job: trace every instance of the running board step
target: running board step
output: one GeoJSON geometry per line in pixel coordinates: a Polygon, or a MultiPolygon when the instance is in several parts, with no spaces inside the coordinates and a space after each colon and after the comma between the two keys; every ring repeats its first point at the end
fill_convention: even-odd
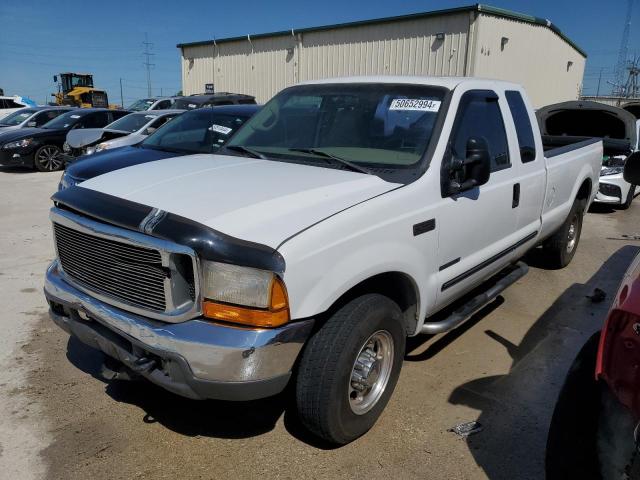
{"type": "Polygon", "coordinates": [[[441,321],[424,323],[422,328],[421,333],[432,334],[442,333],[453,329],[461,325],[475,313],[498,296],[502,292],[507,288],[528,273],[528,266],[522,262],[518,262],[502,271],[503,275],[498,274],[499,280],[492,284],[488,289],[472,298],[441,321]]]}

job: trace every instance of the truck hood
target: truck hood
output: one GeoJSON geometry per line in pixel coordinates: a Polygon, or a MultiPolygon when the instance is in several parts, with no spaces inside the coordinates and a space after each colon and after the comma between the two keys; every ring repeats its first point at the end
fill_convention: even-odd
{"type": "Polygon", "coordinates": [[[401,186],[383,180],[376,176],[329,168],[241,157],[204,154],[166,159],[122,169],[99,176],[82,183],[83,187],[183,216],[233,237],[266,245],[275,249],[284,241],[302,230],[340,211],[401,186]]]}

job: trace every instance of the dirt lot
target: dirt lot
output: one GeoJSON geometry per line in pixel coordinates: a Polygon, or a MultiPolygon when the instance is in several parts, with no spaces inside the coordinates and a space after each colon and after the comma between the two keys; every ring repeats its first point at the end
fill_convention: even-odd
{"type": "Polygon", "coordinates": [[[161,478],[354,478],[365,474],[369,478],[543,479],[544,446],[553,406],[567,368],[584,341],[600,327],[609,302],[626,267],[640,248],[640,242],[622,237],[640,233],[640,198],[628,212],[601,209],[586,216],[581,244],[572,264],[562,271],[539,269],[533,255],[529,274],[460,329],[443,336],[412,338],[398,387],[382,418],[370,433],[344,448],[330,449],[303,433],[290,406],[290,394],[252,403],[196,402],[176,397],[146,383],[104,382],[100,377],[101,354],[69,338],[49,321],[41,289],[44,270],[53,255],[47,211],[60,174],[44,174],[0,169],[0,290],[4,331],[0,343],[0,478],[102,479],[161,478]],[[447,431],[453,424],[478,419],[485,430],[465,440],[447,431]],[[606,301],[596,304],[585,297],[597,286],[609,294],[606,301]]]}

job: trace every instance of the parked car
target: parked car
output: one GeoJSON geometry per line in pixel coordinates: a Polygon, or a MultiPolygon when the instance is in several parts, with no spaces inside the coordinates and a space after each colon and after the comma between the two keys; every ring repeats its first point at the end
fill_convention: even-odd
{"type": "Polygon", "coordinates": [[[126,108],[127,110],[135,112],[138,111],[161,110],[165,110],[172,109],[176,99],[182,97],[152,97],[150,98],[146,98],[140,99],[136,101],[126,108]]]}
{"type": "MultiPolygon", "coordinates": [[[[199,399],[249,400],[278,394],[293,380],[300,421],[315,435],[337,445],[350,442],[371,428],[384,409],[399,378],[407,336],[444,332],[456,327],[528,271],[519,259],[530,249],[541,244],[549,263],[561,267],[570,263],[579,242],[584,212],[596,194],[603,144],[597,138],[545,153],[535,116],[522,87],[506,82],[468,78],[377,76],[316,81],[284,89],[242,126],[217,155],[203,154],[167,159],[110,172],[54,194],[51,214],[58,257],[47,270],[44,289],[54,323],[121,363],[122,372],[133,372],[179,395],[199,399]]],[[[187,113],[166,126],[177,126],[187,113]]]]}
{"type": "Polygon", "coordinates": [[[22,128],[33,127],[40,127],[49,121],[64,113],[73,109],[70,107],[26,107],[16,111],[0,119],[0,133],[2,133],[22,128]]]}
{"type": "Polygon", "coordinates": [[[70,130],[78,128],[97,128],[102,127],[129,113],[123,110],[93,109],[75,109],[65,113],[44,124],[39,128],[24,128],[7,132],[0,132],[0,166],[24,166],[35,168],[40,171],[55,171],[63,167],[62,149],[67,134],[70,130]]]}
{"type": "MultiPolygon", "coordinates": [[[[640,420],[640,380],[637,369],[640,359],[640,255],[637,255],[627,271],[615,296],[601,332],[594,334],[581,350],[571,367],[560,393],[554,412],[547,442],[546,465],[547,480],[595,479],[602,480],[635,479],[640,478],[640,456],[638,452],[638,427],[640,420]]],[[[635,171],[626,179],[631,183],[640,184],[640,153],[635,153],[633,159],[636,163],[635,171]]]]}
{"type": "Polygon", "coordinates": [[[214,153],[261,107],[257,105],[235,105],[200,109],[185,113],[155,132],[138,144],[101,152],[89,157],[80,157],[65,169],[59,185],[60,190],[111,171],[166,158],[198,153],[214,153]]]}
{"type": "Polygon", "coordinates": [[[188,110],[205,107],[206,107],[241,104],[256,104],[255,97],[249,95],[224,92],[216,92],[218,93],[210,94],[193,95],[186,97],[181,97],[176,99],[172,108],[188,110]]]}
{"type": "Polygon", "coordinates": [[[35,107],[37,104],[30,99],[26,97],[16,96],[0,96],[0,119],[23,108],[28,107],[35,107]]]}
{"type": "Polygon", "coordinates": [[[540,128],[546,143],[551,146],[560,146],[584,138],[599,137],[603,139],[604,151],[598,192],[594,201],[618,206],[622,209],[629,208],[635,195],[640,194],[640,186],[630,184],[623,179],[623,167],[629,154],[639,149],[638,144],[640,133],[638,129],[639,123],[633,114],[621,108],[590,101],[570,101],[547,106],[537,111],[540,128]]]}
{"type": "Polygon", "coordinates": [[[166,123],[182,113],[182,110],[160,110],[156,111],[134,112],[118,119],[101,129],[85,129],[69,131],[63,148],[66,155],[66,160],[82,155],[89,155],[101,151],[139,143],[166,123]]]}

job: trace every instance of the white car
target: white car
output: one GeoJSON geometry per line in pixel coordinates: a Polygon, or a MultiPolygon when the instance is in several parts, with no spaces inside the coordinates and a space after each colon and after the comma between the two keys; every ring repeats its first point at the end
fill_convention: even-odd
{"type": "Polygon", "coordinates": [[[156,110],[131,113],[115,121],[101,129],[85,129],[71,130],[67,135],[66,142],[64,148],[65,152],[75,152],[79,154],[89,155],[106,150],[136,144],[140,142],[167,122],[181,114],[184,110],[156,110]]]}
{"type": "Polygon", "coordinates": [[[640,192],[640,186],[633,186],[623,179],[623,169],[628,156],[639,149],[640,123],[631,112],[621,108],[590,101],[568,101],[546,106],[536,112],[541,131],[546,143],[558,147],[586,138],[599,137],[603,139],[603,156],[598,191],[594,201],[596,202],[618,206],[622,209],[628,209],[636,195],[640,192]]]}
{"type": "Polygon", "coordinates": [[[248,400],[279,394],[291,382],[301,423],[318,437],[335,444],[348,443],[371,429],[390,398],[401,371],[407,337],[445,332],[457,327],[528,272],[520,258],[537,245],[551,266],[566,267],[577,250],[584,212],[595,196],[602,156],[602,140],[596,139],[545,151],[532,108],[521,85],[476,78],[374,76],[319,80],[290,87],[276,95],[235,133],[218,153],[173,157],[112,171],[55,193],[51,213],[57,257],[47,270],[44,289],[54,323],[117,361],[115,369],[129,370],[177,394],[196,399],[248,400]]]}
{"type": "Polygon", "coordinates": [[[17,96],[0,96],[0,119],[23,108],[28,107],[37,107],[36,103],[29,99],[25,97],[17,96]]]}
{"type": "Polygon", "coordinates": [[[73,107],[60,107],[49,106],[45,107],[26,107],[18,110],[0,119],[0,133],[23,128],[34,127],[38,128],[56,117],[73,109],[73,107]]]}
{"type": "MultiPolygon", "coordinates": [[[[640,194],[640,185],[632,185],[623,178],[623,172],[625,163],[628,155],[617,155],[615,156],[603,159],[603,166],[601,170],[600,185],[595,201],[597,202],[618,205],[623,209],[629,208],[635,196],[640,194]]],[[[633,149],[634,152],[640,150],[638,138],[640,137],[640,120],[636,120],[636,144],[633,149]]]]}
{"type": "Polygon", "coordinates": [[[148,98],[140,99],[136,101],[127,108],[127,110],[134,111],[164,110],[171,109],[176,99],[181,97],[154,97],[148,98]]]}

